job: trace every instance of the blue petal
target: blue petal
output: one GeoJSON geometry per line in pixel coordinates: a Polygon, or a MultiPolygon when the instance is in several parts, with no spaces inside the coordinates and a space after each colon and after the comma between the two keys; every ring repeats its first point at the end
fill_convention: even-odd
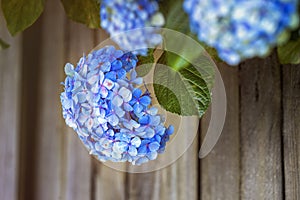
{"type": "Polygon", "coordinates": [[[141,104],[137,103],[133,106],[134,112],[136,114],[141,113],[142,112],[144,108],[141,104]]]}
{"type": "Polygon", "coordinates": [[[147,154],[147,156],[149,159],[150,160],[155,160],[157,157],[157,152],[151,152],[147,154]]]}
{"type": "Polygon", "coordinates": [[[122,62],[120,60],[116,60],[112,62],[111,65],[111,69],[115,71],[121,69],[122,67],[122,62]]]}
{"type": "Polygon", "coordinates": [[[146,135],[143,137],[152,138],[155,134],[155,132],[152,128],[148,127],[145,129],[146,135]]]}
{"type": "Polygon", "coordinates": [[[138,98],[141,96],[142,92],[142,90],[138,88],[136,88],[133,92],[133,94],[132,92],[133,97],[138,98]]]}
{"type": "Polygon", "coordinates": [[[133,109],[131,105],[129,103],[125,102],[123,105],[124,110],[128,112],[132,111],[133,109]]]}
{"type": "Polygon", "coordinates": [[[170,135],[174,133],[174,126],[172,125],[170,125],[166,131],[166,134],[170,135]]]}
{"type": "Polygon", "coordinates": [[[132,146],[129,146],[129,147],[128,151],[129,155],[134,156],[138,155],[136,154],[138,153],[136,148],[132,146]]]}
{"type": "Polygon", "coordinates": [[[148,115],[146,115],[144,116],[139,119],[139,123],[143,125],[145,125],[149,124],[150,119],[148,115]]]}
{"type": "Polygon", "coordinates": [[[159,149],[160,145],[158,142],[153,142],[149,144],[149,150],[152,152],[157,151],[159,149]]]}
{"type": "Polygon", "coordinates": [[[116,80],[116,76],[117,76],[116,72],[112,71],[111,71],[107,73],[106,72],[105,77],[115,82],[116,80]]]}
{"type": "Polygon", "coordinates": [[[126,151],[128,147],[128,144],[125,142],[115,142],[113,146],[113,151],[119,154],[120,154],[126,151]]]}
{"type": "Polygon", "coordinates": [[[148,96],[144,96],[140,98],[140,103],[144,105],[144,106],[148,106],[151,102],[151,98],[148,96]]]}
{"type": "Polygon", "coordinates": [[[109,123],[113,126],[119,125],[118,124],[119,122],[119,118],[114,114],[111,115],[107,117],[109,123]]]}
{"type": "Polygon", "coordinates": [[[150,124],[153,126],[158,126],[160,124],[161,120],[160,116],[158,115],[154,116],[150,116],[150,124]]]}
{"type": "Polygon", "coordinates": [[[130,139],[126,133],[119,133],[115,134],[115,139],[118,140],[128,143],[130,142],[130,139]]]}
{"type": "Polygon", "coordinates": [[[161,142],[161,138],[160,135],[155,135],[155,139],[159,144],[161,142]]]}
{"type": "Polygon", "coordinates": [[[109,72],[111,68],[111,66],[110,62],[104,62],[101,66],[101,71],[105,72],[109,72]]]}
{"type": "Polygon", "coordinates": [[[146,157],[142,157],[140,158],[133,163],[133,164],[140,165],[149,161],[150,160],[146,157]]]}
{"type": "Polygon", "coordinates": [[[131,144],[136,147],[139,147],[141,145],[141,141],[139,137],[133,137],[135,138],[131,139],[131,144]]]}
{"type": "Polygon", "coordinates": [[[126,70],[122,69],[121,69],[117,71],[117,74],[119,79],[124,79],[126,76],[126,70]]]}
{"type": "Polygon", "coordinates": [[[145,145],[141,146],[138,148],[138,154],[145,155],[147,152],[147,146],[145,145]]]}
{"type": "Polygon", "coordinates": [[[85,102],[86,100],[86,93],[80,92],[78,93],[76,94],[78,95],[76,95],[78,99],[78,102],[81,103],[85,102]]]}

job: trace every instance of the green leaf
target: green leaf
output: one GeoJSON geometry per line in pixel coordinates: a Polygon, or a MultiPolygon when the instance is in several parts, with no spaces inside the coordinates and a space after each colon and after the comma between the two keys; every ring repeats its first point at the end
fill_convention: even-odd
{"type": "Polygon", "coordinates": [[[215,73],[215,65],[214,63],[207,54],[205,50],[197,41],[192,39],[188,36],[178,32],[167,30],[165,30],[162,32],[164,44],[164,48],[168,51],[172,52],[180,56],[172,57],[172,59],[168,59],[166,64],[171,67],[175,69],[179,67],[185,67],[184,63],[188,62],[191,65],[200,73],[202,78],[206,81],[209,89],[211,89],[214,83],[215,73]]]}
{"type": "Polygon", "coordinates": [[[11,45],[8,44],[0,38],[0,49],[3,49],[1,50],[6,49],[11,45]]]}
{"type": "Polygon", "coordinates": [[[161,11],[164,15],[166,18],[165,28],[167,28],[178,31],[187,35],[192,38],[203,46],[203,47],[215,61],[219,62],[223,62],[222,61],[219,57],[216,50],[212,47],[208,46],[202,42],[199,41],[195,34],[194,34],[190,31],[189,20],[188,16],[184,11],[182,6],[183,2],[182,0],[175,0],[171,1],[162,1],[160,6],[161,11]]]}
{"type": "Polygon", "coordinates": [[[292,40],[281,46],[280,46],[277,48],[279,59],[282,65],[283,64],[299,64],[300,62],[300,38],[296,39],[298,40],[292,40]]]}
{"type": "Polygon", "coordinates": [[[138,57],[138,61],[136,69],[136,71],[139,77],[143,77],[147,75],[151,70],[153,66],[154,60],[154,56],[153,54],[154,50],[152,49],[148,49],[148,53],[147,56],[142,56],[140,55],[136,57],[138,57]]]}
{"type": "Polygon", "coordinates": [[[36,21],[43,11],[44,10],[44,6],[45,0],[2,0],[1,5],[3,12],[7,25],[7,27],[9,31],[13,36],[29,27],[30,26],[36,21]]]}
{"type": "Polygon", "coordinates": [[[100,28],[100,13],[99,15],[100,10],[100,6],[97,0],[61,0],[68,17],[73,20],[77,22],[85,24],[90,28],[100,28]]]}
{"type": "Polygon", "coordinates": [[[154,72],[154,88],[155,94],[160,105],[168,111],[174,113],[185,116],[197,115],[197,116],[201,117],[207,109],[211,101],[211,97],[210,92],[208,86],[206,82],[201,75],[201,73],[192,65],[184,59],[177,55],[173,53],[169,52],[165,52],[158,62],[159,64],[156,65],[154,72]]]}

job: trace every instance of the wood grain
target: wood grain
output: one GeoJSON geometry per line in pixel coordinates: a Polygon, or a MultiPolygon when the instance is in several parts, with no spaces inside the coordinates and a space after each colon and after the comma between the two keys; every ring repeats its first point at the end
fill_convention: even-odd
{"type": "MultiPolygon", "coordinates": [[[[64,175],[66,176],[65,199],[70,200],[77,200],[88,199],[92,196],[91,191],[91,158],[89,154],[75,132],[70,128],[66,128],[64,141],[66,146],[66,156],[65,171],[64,175]]],[[[93,30],[88,29],[87,27],[81,24],[68,21],[66,26],[67,30],[65,38],[66,46],[66,54],[67,58],[65,62],[69,62],[76,65],[80,58],[83,54],[87,55],[94,46],[94,37],[93,30]]],[[[64,66],[62,66],[61,69],[62,71],[64,66]]]]}
{"type": "MultiPolygon", "coordinates": [[[[182,138],[178,141],[181,146],[177,145],[177,149],[184,154],[178,159],[169,165],[157,171],[140,174],[128,174],[128,179],[127,198],[132,200],[139,199],[160,199],[169,200],[177,199],[181,200],[188,199],[192,200],[198,198],[198,159],[198,142],[199,136],[197,135],[192,143],[191,138],[187,136],[182,138]]],[[[198,125],[199,121],[195,118],[182,120],[180,125],[182,133],[176,133],[179,134],[186,134],[184,135],[195,133],[198,131],[198,125]]],[[[167,157],[176,157],[175,150],[171,151],[168,151],[171,145],[167,143],[167,150],[165,153],[167,157]]],[[[157,165],[160,166],[159,160],[153,162],[158,162],[157,165]]]]}
{"type": "Polygon", "coordinates": [[[278,63],[277,56],[274,54],[264,59],[253,59],[241,64],[240,76],[241,108],[241,117],[240,115],[241,124],[241,199],[271,199],[273,200],[282,199],[283,195],[282,180],[281,133],[281,89],[280,66],[278,63]]]}
{"type": "Polygon", "coordinates": [[[122,171],[118,171],[102,164],[98,160],[94,159],[93,166],[97,169],[97,173],[94,173],[93,175],[95,179],[95,199],[100,200],[113,200],[118,199],[122,200],[126,199],[126,190],[125,192],[126,184],[126,173],[122,171]]]}
{"type": "MultiPolygon", "coordinates": [[[[92,167],[93,171],[92,172],[92,177],[93,181],[92,181],[94,189],[94,199],[101,200],[113,200],[115,199],[122,200],[126,199],[126,194],[125,190],[126,186],[126,173],[124,172],[126,169],[126,164],[120,164],[121,167],[119,168],[121,171],[116,170],[105,165],[106,164],[101,162],[95,158],[93,158],[92,167]]],[[[103,44],[102,42],[108,42],[107,38],[109,37],[107,33],[103,30],[97,30],[94,34],[95,37],[94,44],[95,47],[104,47],[107,43],[103,44]],[[102,44],[99,46],[97,45],[102,44]]]]}
{"type": "Polygon", "coordinates": [[[22,39],[21,78],[21,89],[20,96],[21,100],[20,121],[21,121],[19,125],[20,131],[19,158],[20,156],[19,165],[19,199],[35,199],[37,179],[38,179],[36,171],[38,160],[38,149],[39,135],[37,129],[37,124],[40,106],[39,108],[39,81],[43,77],[39,76],[41,68],[41,55],[43,46],[42,43],[42,25],[43,21],[40,17],[33,25],[22,33],[22,39]]]}
{"type": "Polygon", "coordinates": [[[282,65],[283,79],[282,97],[283,105],[283,152],[284,158],[285,196],[285,200],[291,200],[300,199],[300,122],[300,65],[282,65]]]}
{"type": "MultiPolygon", "coordinates": [[[[240,160],[239,127],[239,92],[238,67],[231,67],[225,64],[219,64],[218,68],[221,74],[225,87],[227,99],[227,110],[226,119],[222,133],[217,143],[208,156],[200,160],[201,165],[200,172],[201,180],[200,187],[201,199],[206,200],[214,200],[218,199],[227,200],[235,200],[239,199],[239,192],[240,168],[239,164],[240,160]]],[[[206,135],[207,128],[210,121],[210,110],[205,115],[201,122],[202,138],[206,135]]]]}
{"type": "MultiPolygon", "coordinates": [[[[95,31],[67,19],[59,0],[47,1],[44,13],[41,18],[28,29],[14,38],[10,37],[6,29],[4,20],[0,12],[0,36],[12,46],[8,49],[0,52],[0,199],[49,200],[55,199],[86,200],[124,200],[157,199],[168,200],[219,200],[276,200],[282,199],[291,200],[300,199],[300,65],[280,65],[275,54],[263,59],[249,59],[238,67],[230,67],[224,64],[218,65],[226,87],[227,101],[227,116],[222,135],[212,152],[205,158],[199,161],[198,156],[200,141],[205,135],[209,119],[209,113],[201,122],[201,139],[198,135],[191,145],[180,158],[156,171],[140,174],[134,174],[122,172],[132,168],[128,165],[120,167],[121,171],[112,169],[90,156],[74,131],[65,124],[62,117],[59,96],[63,88],[60,84],[64,78],[64,63],[69,62],[76,64],[81,56],[88,53],[100,42],[109,36],[102,31],[95,31]]],[[[189,138],[183,138],[173,149],[168,143],[166,155],[174,159],[183,146],[189,146],[190,142],[189,138]]],[[[198,120],[187,120],[182,123],[182,133],[188,135],[197,131],[198,120]]]]}
{"type": "Polygon", "coordinates": [[[0,199],[9,199],[13,200],[17,199],[18,183],[19,146],[19,140],[20,108],[21,68],[22,46],[22,38],[20,35],[14,38],[10,36],[6,28],[2,13],[0,10],[0,37],[10,44],[10,48],[5,50],[0,50],[0,112],[0,164],[0,199]]]}
{"type": "Polygon", "coordinates": [[[39,102],[37,126],[38,137],[37,148],[37,161],[36,172],[37,176],[35,192],[35,198],[37,199],[52,200],[61,198],[61,193],[62,183],[61,178],[63,149],[62,148],[61,140],[63,132],[61,132],[63,126],[65,126],[62,117],[59,98],[61,89],[62,89],[59,85],[63,71],[64,61],[64,31],[65,19],[62,7],[58,0],[46,2],[45,11],[42,16],[43,23],[42,26],[42,47],[40,67],[39,91],[39,102]],[[52,37],[48,37],[50,33],[52,37]]]}

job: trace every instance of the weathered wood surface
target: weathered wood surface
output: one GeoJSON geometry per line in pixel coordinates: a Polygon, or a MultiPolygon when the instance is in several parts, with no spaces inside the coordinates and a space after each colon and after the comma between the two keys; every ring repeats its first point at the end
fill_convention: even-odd
{"type": "Polygon", "coordinates": [[[300,199],[300,65],[286,65],[282,67],[282,81],[283,81],[282,85],[283,117],[283,150],[284,172],[284,179],[285,199],[288,200],[300,199]]]}
{"type": "MultiPolygon", "coordinates": [[[[92,164],[91,159],[88,152],[84,147],[78,137],[76,133],[70,127],[66,129],[65,147],[66,145],[66,164],[65,162],[66,170],[65,172],[66,176],[66,188],[65,199],[70,200],[79,200],[89,198],[91,197],[91,168],[92,164]]],[[[65,50],[67,61],[75,65],[76,65],[79,59],[83,54],[87,55],[94,46],[94,31],[88,29],[83,25],[68,21],[66,25],[66,39],[67,45],[65,50]]]]}
{"type": "MultiPolygon", "coordinates": [[[[244,62],[238,67],[230,67],[221,63],[219,67],[225,84],[227,95],[227,116],[223,132],[213,151],[204,159],[198,160],[198,152],[209,121],[209,115],[201,121],[200,134],[183,156],[170,165],[156,171],[142,174],[131,174],[109,168],[90,156],[77,137],[74,131],[65,125],[61,113],[59,94],[63,88],[60,84],[64,79],[63,67],[66,62],[76,63],[83,53],[87,53],[108,36],[101,31],[95,31],[67,19],[59,0],[47,1],[45,12],[33,26],[15,38],[11,38],[5,28],[4,18],[0,16],[0,37],[12,44],[8,50],[0,51],[0,199],[22,199],[27,200],[54,199],[88,199],[93,200],[128,199],[197,200],[221,200],[284,199],[291,200],[300,199],[300,81],[300,66],[294,65],[279,66],[276,54],[264,59],[254,59],[244,62]]],[[[182,125],[184,134],[197,131],[198,120],[185,122],[182,125]]],[[[130,169],[129,165],[122,165],[121,170],[130,169]]],[[[189,144],[191,140],[183,139],[182,144],[189,144]]],[[[174,157],[177,153],[172,151],[167,156],[174,157]]]]}
{"type": "Polygon", "coordinates": [[[37,129],[38,118],[41,113],[39,111],[39,101],[40,97],[39,90],[39,85],[41,66],[41,49],[43,48],[42,43],[42,18],[40,18],[31,29],[28,29],[22,33],[22,56],[20,65],[21,69],[21,91],[20,95],[21,107],[19,114],[20,118],[19,145],[19,154],[20,158],[19,163],[19,191],[18,193],[19,199],[35,199],[37,183],[37,173],[38,154],[39,152],[37,147],[40,139],[37,129]]]}
{"type": "Polygon", "coordinates": [[[240,101],[241,109],[240,122],[241,129],[240,138],[241,167],[240,171],[241,175],[241,199],[267,199],[278,200],[283,198],[283,185],[281,147],[281,80],[280,67],[276,55],[274,54],[265,59],[253,59],[241,65],[240,76],[240,101]]]}
{"type": "Polygon", "coordinates": [[[0,11],[0,36],[12,46],[3,52],[0,53],[0,125],[0,199],[17,199],[18,185],[18,175],[19,153],[19,128],[20,122],[19,120],[21,96],[20,94],[21,80],[22,40],[22,36],[18,36],[14,38],[11,37],[6,29],[4,19],[0,11]]]}
{"type": "MultiPolygon", "coordinates": [[[[199,136],[196,136],[194,142],[191,143],[190,137],[182,140],[181,139],[182,146],[176,147],[185,154],[174,163],[170,163],[171,165],[154,172],[150,172],[142,174],[129,174],[128,179],[127,198],[135,200],[144,199],[164,199],[168,200],[179,199],[189,199],[193,200],[198,198],[198,144],[199,136]],[[186,150],[182,147],[188,147],[186,150]]],[[[193,132],[197,132],[198,128],[198,119],[182,119],[182,129],[178,130],[178,134],[187,134],[193,132]]],[[[174,152],[171,152],[166,156],[175,157],[174,152]]]]}
{"type": "Polygon", "coordinates": [[[62,143],[64,123],[60,116],[61,109],[56,105],[60,103],[59,95],[61,88],[59,84],[62,80],[62,74],[61,67],[65,63],[64,52],[64,29],[60,28],[65,25],[64,13],[62,11],[61,5],[57,3],[59,1],[55,0],[46,2],[46,9],[41,18],[42,22],[40,27],[41,31],[41,44],[39,48],[41,58],[39,62],[39,66],[40,68],[38,76],[39,77],[37,85],[39,85],[38,90],[38,113],[36,127],[37,127],[36,132],[38,140],[36,147],[37,156],[36,165],[34,170],[36,174],[36,185],[34,189],[34,197],[37,199],[51,200],[61,198],[63,185],[63,179],[62,175],[63,165],[62,165],[64,153],[62,143]],[[50,33],[52,37],[48,37],[50,33]],[[51,33],[48,32],[52,29],[51,33]]]}
{"type": "MultiPolygon", "coordinates": [[[[218,199],[227,200],[232,200],[239,199],[240,165],[239,123],[239,88],[238,69],[224,64],[219,64],[218,67],[225,85],[227,100],[227,108],[226,119],[222,133],[216,145],[209,155],[200,161],[200,187],[199,187],[201,199],[206,200],[214,200],[218,199]]],[[[206,134],[207,128],[210,121],[210,114],[208,111],[202,121],[202,139],[206,134]]]]}

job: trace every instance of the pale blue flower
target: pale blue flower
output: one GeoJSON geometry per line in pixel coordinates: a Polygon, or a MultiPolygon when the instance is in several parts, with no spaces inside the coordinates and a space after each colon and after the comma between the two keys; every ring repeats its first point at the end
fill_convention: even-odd
{"type": "Polygon", "coordinates": [[[282,43],[285,38],[287,29],[295,29],[298,25],[297,7],[298,0],[253,0],[249,1],[241,0],[230,0],[226,1],[220,0],[214,0],[210,1],[204,0],[184,0],[183,8],[189,15],[191,31],[197,35],[199,40],[204,42],[213,47],[218,51],[219,57],[231,65],[235,65],[248,58],[256,56],[262,57],[268,54],[272,48],[278,43],[282,43]]]}
{"type": "Polygon", "coordinates": [[[137,76],[135,69],[137,61],[137,57],[130,53],[122,54],[121,51],[109,46],[102,49],[94,51],[86,57],[81,58],[75,69],[71,64],[66,64],[65,69],[67,76],[64,83],[65,91],[61,93],[61,99],[63,114],[67,124],[76,131],[80,139],[93,156],[94,155],[101,161],[123,162],[127,161],[133,164],[140,164],[156,158],[158,152],[162,153],[164,148],[166,140],[160,139],[165,135],[169,136],[174,131],[166,131],[163,118],[157,114],[157,108],[151,106],[151,96],[146,88],[146,92],[136,88],[142,84],[143,79],[137,76]],[[119,74],[122,70],[122,75],[119,74]],[[124,77],[123,72],[126,72],[124,77]]]}

